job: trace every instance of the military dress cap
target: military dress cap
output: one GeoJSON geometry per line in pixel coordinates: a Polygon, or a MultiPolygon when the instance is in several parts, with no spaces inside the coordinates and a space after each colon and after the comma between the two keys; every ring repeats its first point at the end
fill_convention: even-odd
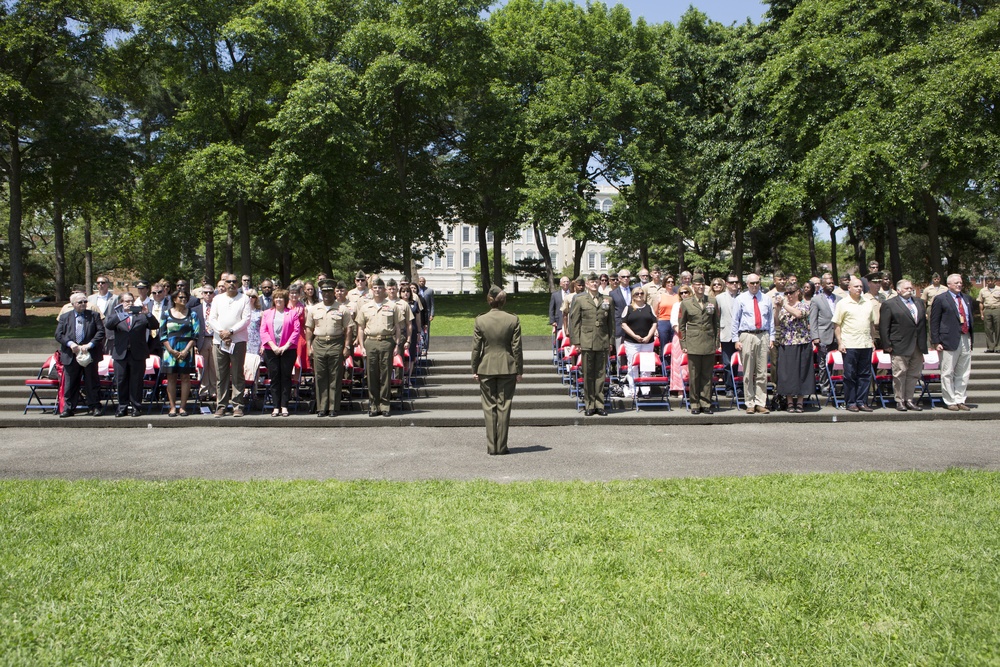
{"type": "Polygon", "coordinates": [[[599,280],[599,278],[598,274],[591,272],[591,273],[587,275],[586,279],[588,280],[586,281],[595,281],[599,280]]]}
{"type": "Polygon", "coordinates": [[[363,280],[367,277],[363,270],[359,270],[356,275],[355,278],[357,280],[363,280]]]}
{"type": "Polygon", "coordinates": [[[386,285],[382,278],[378,278],[374,280],[373,286],[378,287],[382,287],[383,289],[386,285]]]}
{"type": "Polygon", "coordinates": [[[347,284],[342,281],[337,281],[335,287],[337,289],[347,290],[347,284]]]}
{"type": "Polygon", "coordinates": [[[396,287],[397,283],[395,279],[391,278],[390,278],[386,284],[388,286],[396,287]]]}
{"type": "Polygon", "coordinates": [[[692,283],[698,283],[703,284],[706,282],[704,276],[700,274],[695,274],[692,279],[692,283]]]}
{"type": "Polygon", "coordinates": [[[148,281],[144,280],[141,280],[136,283],[136,287],[139,288],[143,288],[148,289],[150,285],[148,281]]]}
{"type": "Polygon", "coordinates": [[[319,287],[321,291],[331,291],[336,289],[337,285],[334,280],[328,279],[323,280],[319,281],[319,287]]]}

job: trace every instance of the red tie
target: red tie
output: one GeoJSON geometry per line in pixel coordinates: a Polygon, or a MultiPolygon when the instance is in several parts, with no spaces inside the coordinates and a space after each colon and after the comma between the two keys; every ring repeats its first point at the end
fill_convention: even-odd
{"type": "Polygon", "coordinates": [[[131,327],[132,320],[131,316],[128,316],[127,319],[127,327],[130,331],[131,327]]]}
{"type": "Polygon", "coordinates": [[[755,327],[758,331],[762,329],[762,318],[758,301],[755,296],[753,299],[755,323],[755,327]]]}
{"type": "Polygon", "coordinates": [[[969,334],[968,319],[965,312],[964,305],[964,301],[960,294],[956,297],[957,299],[958,309],[962,326],[961,331],[962,334],[969,334]]]}

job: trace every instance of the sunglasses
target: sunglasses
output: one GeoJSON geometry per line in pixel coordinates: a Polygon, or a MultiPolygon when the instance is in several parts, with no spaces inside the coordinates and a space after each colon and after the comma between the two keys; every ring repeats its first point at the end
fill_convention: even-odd
{"type": "Polygon", "coordinates": [[[690,293],[691,292],[684,290],[686,291],[681,291],[680,290],[679,295],[689,295],[690,293]]]}
{"type": "Polygon", "coordinates": [[[672,279],[665,281],[669,284],[674,284],[675,282],[676,281],[672,279]]]}
{"type": "Polygon", "coordinates": [[[153,289],[152,294],[162,294],[163,292],[163,290],[154,290],[153,289]]]}
{"type": "Polygon", "coordinates": [[[225,283],[230,284],[230,283],[234,284],[239,281],[232,279],[228,279],[224,281],[225,283]]]}
{"type": "Polygon", "coordinates": [[[98,279],[97,284],[108,284],[108,281],[99,280],[98,279]]]}
{"type": "Polygon", "coordinates": [[[731,280],[727,281],[727,284],[737,284],[740,282],[737,280],[731,280]]]}
{"type": "Polygon", "coordinates": [[[760,283],[760,281],[750,281],[752,282],[748,282],[747,285],[759,285],[760,283]]]}

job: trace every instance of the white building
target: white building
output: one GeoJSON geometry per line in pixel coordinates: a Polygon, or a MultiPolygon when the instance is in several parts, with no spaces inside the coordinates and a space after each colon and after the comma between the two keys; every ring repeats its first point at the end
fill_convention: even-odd
{"type": "MultiPolygon", "coordinates": [[[[473,293],[477,291],[476,282],[476,265],[481,261],[476,226],[460,223],[449,226],[441,223],[445,239],[445,247],[441,252],[423,258],[419,274],[437,294],[473,293]]],[[[520,260],[540,257],[531,226],[527,226],[517,237],[507,240],[502,249],[508,263],[513,264],[520,260]]],[[[551,254],[554,271],[558,276],[566,266],[573,266],[574,240],[567,235],[568,223],[560,230],[559,236],[548,236],[547,241],[551,254]]],[[[581,270],[585,273],[592,271],[600,273],[609,271],[608,256],[609,246],[589,240],[584,252],[581,270]]],[[[604,212],[610,211],[617,190],[609,186],[602,186],[594,198],[595,206],[604,212]]],[[[516,280],[519,291],[532,291],[533,281],[531,277],[508,275],[507,289],[513,291],[516,280]]],[[[400,280],[399,272],[386,272],[380,275],[385,279],[393,278],[400,280]]],[[[493,233],[488,231],[487,240],[489,248],[493,247],[493,233]]]]}

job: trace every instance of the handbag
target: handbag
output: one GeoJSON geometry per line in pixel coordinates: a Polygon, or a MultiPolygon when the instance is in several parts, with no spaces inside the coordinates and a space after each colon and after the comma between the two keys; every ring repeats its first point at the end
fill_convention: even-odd
{"type": "Polygon", "coordinates": [[[88,366],[93,360],[89,350],[81,349],[76,356],[76,360],[78,364],[82,367],[88,366]]]}

